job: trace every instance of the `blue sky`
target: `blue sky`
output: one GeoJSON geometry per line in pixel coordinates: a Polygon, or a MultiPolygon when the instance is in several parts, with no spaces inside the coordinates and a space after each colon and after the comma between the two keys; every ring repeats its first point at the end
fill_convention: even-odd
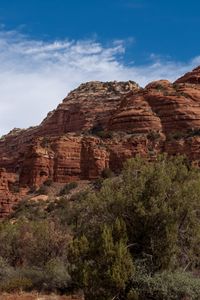
{"type": "Polygon", "coordinates": [[[0,62],[1,66],[0,75],[0,134],[5,133],[13,127],[25,127],[34,125],[41,121],[48,111],[54,108],[68,92],[82,82],[92,80],[134,80],[144,86],[147,82],[161,78],[173,80],[185,72],[200,64],[200,41],[199,37],[200,19],[200,0],[167,0],[79,0],[0,0],[0,62]]]}
{"type": "Polygon", "coordinates": [[[152,54],[161,55],[178,60],[187,60],[199,54],[198,50],[200,45],[199,33],[200,23],[200,1],[196,0],[136,0],[35,0],[0,0],[0,22],[5,25],[5,28],[12,30],[18,28],[23,32],[36,39],[50,40],[57,39],[74,39],[78,40],[95,38],[105,44],[110,43],[111,40],[121,39],[133,42],[129,43],[127,59],[133,60],[137,63],[142,63],[148,59],[148,55],[152,54]]]}

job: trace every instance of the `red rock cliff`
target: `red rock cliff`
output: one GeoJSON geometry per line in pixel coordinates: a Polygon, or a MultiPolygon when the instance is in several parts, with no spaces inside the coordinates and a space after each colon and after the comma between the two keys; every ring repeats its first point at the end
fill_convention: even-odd
{"type": "Polygon", "coordinates": [[[157,81],[149,84],[143,89],[132,81],[126,82],[90,82],[82,85],[67,96],[54,112],[49,113],[47,117],[39,126],[23,130],[15,129],[0,139],[0,217],[10,212],[12,205],[33,187],[39,187],[48,179],[58,182],[66,182],[85,179],[92,180],[98,178],[106,167],[118,172],[125,160],[138,154],[148,157],[155,158],[157,154],[164,151],[172,155],[179,153],[187,155],[194,163],[199,164],[200,158],[200,67],[191,72],[186,74],[174,83],[164,80],[157,81]]]}

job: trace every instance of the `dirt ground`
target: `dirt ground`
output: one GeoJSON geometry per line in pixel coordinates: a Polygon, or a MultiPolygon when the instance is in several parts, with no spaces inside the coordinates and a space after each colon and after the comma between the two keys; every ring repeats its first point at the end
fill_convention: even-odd
{"type": "Polygon", "coordinates": [[[51,295],[43,295],[36,293],[29,293],[11,294],[5,294],[7,293],[0,295],[0,300],[84,300],[83,297],[75,295],[71,296],[67,296],[51,295]]]}

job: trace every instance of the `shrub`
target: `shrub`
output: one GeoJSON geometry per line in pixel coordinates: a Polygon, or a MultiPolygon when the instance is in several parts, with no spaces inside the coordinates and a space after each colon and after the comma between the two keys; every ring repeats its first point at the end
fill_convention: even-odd
{"type": "Polygon", "coordinates": [[[45,275],[44,269],[33,267],[26,268],[22,267],[21,268],[17,268],[16,272],[21,276],[21,277],[26,278],[32,282],[32,289],[38,290],[39,291],[44,290],[46,280],[45,275]]]}
{"type": "Polygon", "coordinates": [[[14,193],[19,193],[20,190],[19,185],[15,184],[10,184],[9,187],[10,191],[12,191],[14,193]]]}
{"type": "Polygon", "coordinates": [[[100,189],[102,186],[103,182],[103,178],[100,178],[96,179],[93,183],[93,185],[96,190],[100,190],[100,189]]]}
{"type": "Polygon", "coordinates": [[[71,212],[69,200],[64,197],[61,197],[61,198],[57,200],[54,202],[52,202],[48,205],[47,210],[50,215],[52,219],[57,220],[58,220],[59,223],[63,224],[67,224],[68,220],[69,218],[70,220],[70,214],[73,212],[71,212]]]}
{"type": "Polygon", "coordinates": [[[44,184],[37,190],[37,194],[40,195],[48,195],[48,185],[44,185],[44,184]]]}
{"type": "Polygon", "coordinates": [[[85,290],[86,299],[90,300],[95,299],[112,299],[114,295],[118,295],[125,291],[126,285],[134,271],[134,267],[129,250],[126,245],[127,239],[125,225],[121,219],[117,219],[112,226],[100,226],[100,233],[96,236],[94,244],[93,236],[89,237],[82,235],[81,237],[74,240],[71,246],[71,261],[75,266],[75,267],[72,273],[72,278],[76,280],[76,284],[85,286],[85,290]]]}
{"type": "Polygon", "coordinates": [[[47,213],[45,208],[46,204],[43,200],[41,201],[24,200],[19,202],[18,202],[16,206],[13,209],[13,211],[10,216],[11,220],[13,218],[20,218],[22,217],[33,221],[34,220],[44,219],[47,217],[47,213]]]}
{"type": "Polygon", "coordinates": [[[178,140],[182,138],[187,138],[195,136],[200,136],[200,129],[198,128],[194,129],[189,129],[185,132],[175,132],[170,135],[169,138],[172,139],[178,140]]]}
{"type": "MultiPolygon", "coordinates": [[[[122,245],[121,256],[124,252],[124,260],[131,258],[134,265],[135,260],[143,259],[150,274],[157,274],[163,271],[172,271],[180,267],[186,268],[188,264],[191,269],[200,265],[199,254],[200,228],[199,214],[200,208],[200,172],[188,165],[184,157],[170,158],[164,155],[159,157],[154,161],[150,162],[139,157],[126,162],[121,176],[105,180],[100,191],[90,193],[82,202],[77,203],[76,230],[75,234],[82,244],[84,236],[86,242],[82,245],[88,244],[89,250],[83,253],[76,250],[78,259],[73,263],[80,270],[85,270],[83,275],[75,275],[76,282],[80,281],[87,294],[88,299],[107,299],[104,293],[108,293],[107,297],[114,298],[113,284],[117,292],[119,285],[115,281],[115,276],[111,277],[112,272],[106,268],[113,269],[112,260],[108,262],[109,255],[118,255],[112,247],[121,238],[126,235],[127,239],[122,245]],[[124,224],[125,229],[116,231],[113,227],[113,222],[119,218],[121,219],[120,224],[124,224]],[[102,232],[102,222],[106,228],[105,240],[101,240],[102,232]],[[103,256],[105,249],[103,245],[106,240],[110,252],[103,256]],[[128,253],[125,252],[124,247],[128,249],[128,253]],[[103,291],[107,286],[107,292],[103,291]]],[[[118,257],[117,261],[120,267],[116,267],[119,281],[123,268],[118,257]]],[[[129,286],[129,282],[125,280],[125,285],[129,286]]],[[[124,293],[123,287],[120,293],[124,293]]],[[[122,275],[126,278],[126,274],[122,275]]]]}
{"type": "Polygon", "coordinates": [[[160,133],[156,131],[151,130],[148,134],[147,137],[149,139],[153,141],[155,141],[159,139],[160,137],[160,133]]]}
{"type": "Polygon", "coordinates": [[[44,186],[48,186],[48,187],[52,185],[53,184],[53,180],[51,179],[47,179],[43,184],[44,186]]]}
{"type": "Polygon", "coordinates": [[[0,257],[0,282],[1,282],[8,278],[12,276],[14,272],[14,269],[7,263],[3,257],[0,257]]]}
{"type": "Polygon", "coordinates": [[[132,288],[130,292],[129,290],[127,297],[127,300],[139,300],[139,298],[138,291],[137,291],[133,289],[132,288]]]}
{"type": "Polygon", "coordinates": [[[34,194],[36,192],[36,188],[37,187],[33,186],[31,187],[30,188],[28,194],[34,194]]]}
{"type": "Polygon", "coordinates": [[[95,125],[90,131],[92,135],[93,133],[95,136],[98,132],[103,131],[103,128],[101,124],[99,124],[95,125]]]}
{"type": "Polygon", "coordinates": [[[187,133],[185,132],[178,131],[173,133],[172,132],[169,136],[169,139],[172,140],[177,140],[181,139],[185,137],[187,137],[187,133]]]}
{"type": "Polygon", "coordinates": [[[106,138],[111,138],[113,137],[113,133],[110,131],[105,131],[102,126],[102,125],[99,124],[95,126],[91,129],[91,132],[90,130],[91,134],[95,135],[103,139],[106,138]]]}
{"type": "Polygon", "coordinates": [[[194,129],[188,130],[187,134],[189,137],[196,136],[200,136],[200,129],[198,128],[194,129]]]}
{"type": "Polygon", "coordinates": [[[59,195],[60,196],[62,196],[67,194],[72,190],[74,189],[79,185],[75,182],[71,182],[67,184],[60,190],[59,195]]]}
{"type": "Polygon", "coordinates": [[[42,143],[40,143],[43,148],[48,148],[50,143],[50,141],[49,137],[44,137],[41,142],[42,143]]]}
{"type": "Polygon", "coordinates": [[[68,272],[68,265],[58,258],[55,258],[51,260],[46,263],[44,271],[45,273],[45,284],[48,290],[53,290],[51,291],[57,290],[61,290],[63,291],[70,287],[71,283],[71,278],[68,272]]]}
{"type": "Polygon", "coordinates": [[[112,138],[113,137],[113,133],[109,131],[100,131],[96,133],[97,136],[103,139],[112,138]]]}
{"type": "Polygon", "coordinates": [[[102,174],[101,174],[104,179],[109,178],[110,178],[114,177],[114,173],[111,169],[107,168],[105,168],[102,172],[102,174]]]}
{"type": "Polygon", "coordinates": [[[20,278],[12,278],[7,280],[0,283],[0,290],[3,292],[8,292],[8,293],[13,292],[22,291],[20,290],[26,291],[31,289],[32,285],[32,281],[26,278],[22,278],[18,277],[20,278]]]}
{"type": "Polygon", "coordinates": [[[7,224],[1,224],[0,231],[0,256],[7,260],[10,265],[14,266],[22,265],[27,266],[42,267],[50,260],[56,257],[61,257],[66,256],[68,244],[70,240],[70,236],[66,229],[64,232],[54,223],[50,220],[41,221],[41,220],[32,221],[32,222],[23,219],[13,224],[5,223],[7,224]]]}
{"type": "Polygon", "coordinates": [[[140,273],[140,270],[133,279],[132,286],[133,284],[133,290],[138,292],[139,296],[139,299],[144,299],[167,300],[180,300],[185,299],[198,300],[200,293],[200,278],[195,278],[192,274],[183,271],[169,272],[166,271],[161,273],[157,273],[152,276],[152,275],[145,273],[140,273]]]}
{"type": "Polygon", "coordinates": [[[200,234],[200,171],[192,167],[186,158],[181,156],[173,157],[163,155],[150,162],[139,157],[127,161],[122,172],[119,176],[102,180],[102,186],[98,189],[88,190],[79,194],[73,193],[73,199],[67,200],[67,197],[60,197],[54,204],[50,203],[46,210],[46,220],[37,219],[31,222],[31,215],[37,214],[37,207],[41,208],[41,204],[33,204],[29,206],[24,202],[16,215],[15,222],[4,221],[0,223],[0,282],[4,284],[4,289],[29,289],[27,281],[23,284],[23,280],[29,280],[35,289],[57,290],[63,293],[72,288],[84,290],[86,300],[94,299],[99,300],[116,299],[125,300],[182,300],[183,296],[193,300],[197,300],[200,293],[200,279],[193,276],[199,270],[200,264],[199,254],[200,234]],[[23,217],[23,211],[29,218],[23,217]]]}
{"type": "Polygon", "coordinates": [[[26,278],[30,282],[32,283],[32,288],[39,291],[47,291],[62,292],[67,291],[68,287],[69,289],[71,285],[71,278],[68,272],[68,269],[69,265],[61,259],[59,258],[53,258],[45,264],[45,266],[38,268],[34,267],[28,268],[17,268],[16,272],[17,272],[18,276],[22,278],[26,278]]]}
{"type": "Polygon", "coordinates": [[[166,87],[161,84],[157,84],[155,88],[159,91],[165,91],[166,89],[166,87]]]}

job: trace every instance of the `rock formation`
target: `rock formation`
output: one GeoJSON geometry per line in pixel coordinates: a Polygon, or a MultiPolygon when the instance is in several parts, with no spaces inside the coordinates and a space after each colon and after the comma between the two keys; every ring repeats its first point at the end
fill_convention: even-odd
{"type": "Polygon", "coordinates": [[[0,139],[0,217],[4,216],[10,212],[14,203],[22,198],[31,188],[39,188],[46,180],[50,179],[56,182],[65,183],[76,180],[93,180],[101,176],[103,170],[109,168],[117,173],[121,168],[125,160],[138,154],[153,159],[161,152],[168,152],[171,156],[179,153],[187,155],[194,164],[200,165],[200,67],[185,75],[173,83],[166,80],[162,80],[150,83],[144,89],[139,87],[134,81],[122,82],[91,82],[80,85],[76,90],[72,91],[54,111],[49,113],[46,118],[39,126],[30,128],[26,130],[15,129],[0,139]]]}

